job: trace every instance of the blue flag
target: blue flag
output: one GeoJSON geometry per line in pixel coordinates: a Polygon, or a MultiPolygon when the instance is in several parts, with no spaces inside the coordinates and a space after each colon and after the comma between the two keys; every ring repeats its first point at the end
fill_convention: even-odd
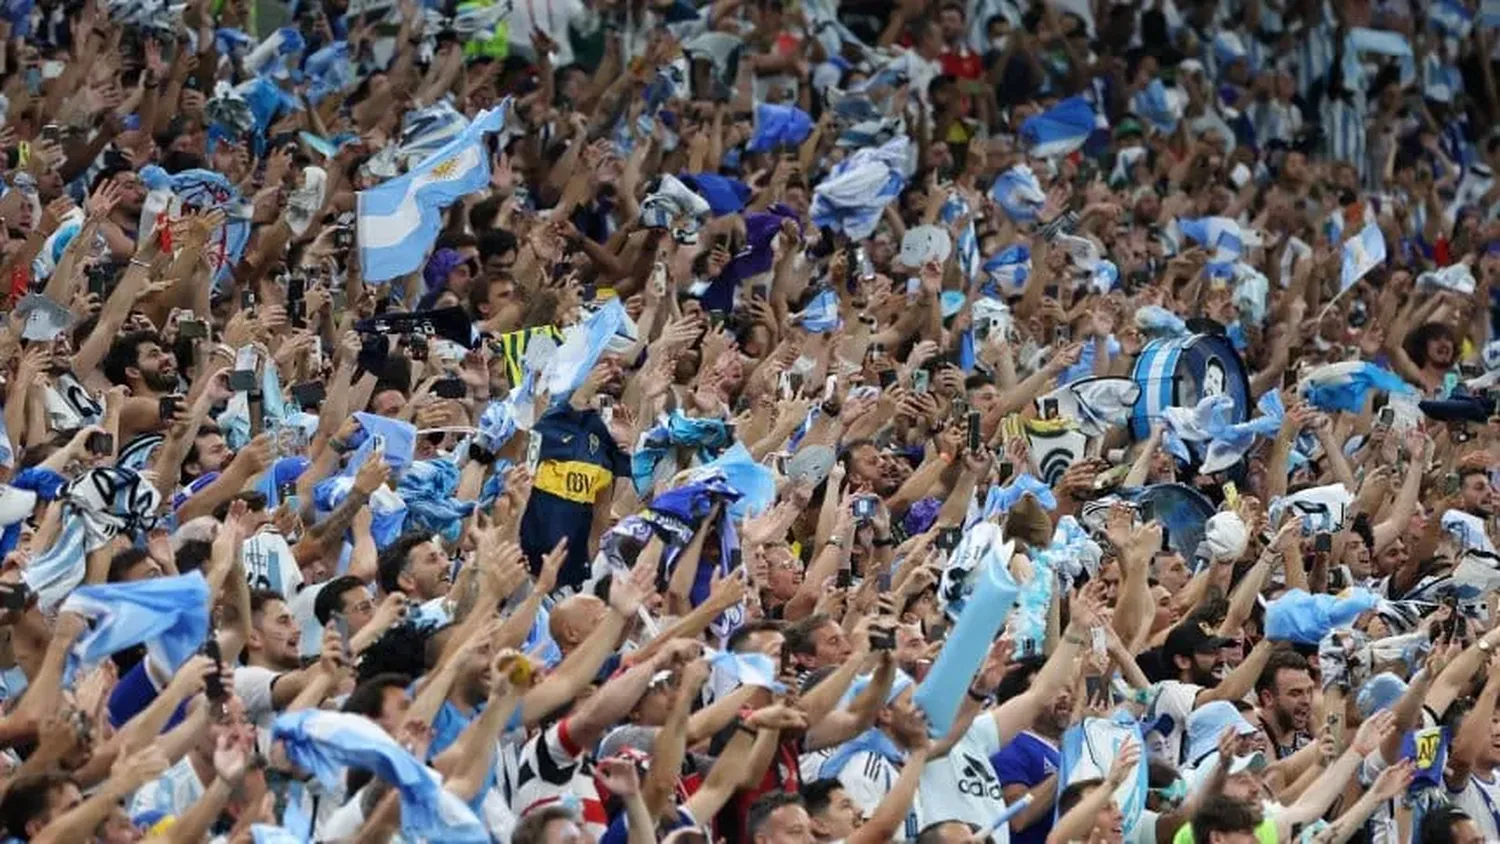
{"type": "Polygon", "coordinates": [[[809,115],[797,107],[762,103],[756,106],[753,134],[746,148],[751,153],[794,147],[806,140],[811,133],[813,124],[809,115]]]}
{"type": "Polygon", "coordinates": [[[202,646],[208,634],[210,591],[201,573],[195,571],[185,575],[122,583],[82,586],[75,589],[62,604],[61,611],[77,612],[89,620],[89,627],[69,652],[68,670],[69,677],[80,666],[91,666],[124,649],[144,643],[153,662],[174,673],[202,646]]]}
{"type": "Polygon", "coordinates": [[[1329,630],[1350,625],[1362,613],[1375,607],[1379,600],[1378,596],[1366,589],[1353,589],[1345,596],[1322,594],[1313,595],[1299,589],[1291,589],[1266,605],[1264,626],[1267,638],[1307,645],[1317,645],[1329,630]]]}
{"type": "Polygon", "coordinates": [[[357,195],[357,229],[363,275],[370,282],[385,282],[420,269],[442,226],[442,210],[466,195],[482,189],[490,179],[490,160],[484,137],[503,128],[506,103],[480,114],[462,133],[407,173],[357,195]]]}

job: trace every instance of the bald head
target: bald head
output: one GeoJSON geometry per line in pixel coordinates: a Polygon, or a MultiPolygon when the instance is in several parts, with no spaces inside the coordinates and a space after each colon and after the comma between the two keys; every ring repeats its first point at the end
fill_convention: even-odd
{"type": "Polygon", "coordinates": [[[566,654],[583,642],[602,620],[607,610],[606,604],[597,597],[587,594],[569,596],[552,609],[549,620],[549,632],[561,651],[566,654]]]}

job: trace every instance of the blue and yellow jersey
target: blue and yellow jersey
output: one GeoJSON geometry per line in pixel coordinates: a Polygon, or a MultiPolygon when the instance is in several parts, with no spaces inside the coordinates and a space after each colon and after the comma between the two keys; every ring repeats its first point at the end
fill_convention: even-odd
{"type": "Polygon", "coordinates": [[[528,328],[503,334],[493,339],[493,346],[500,354],[504,362],[508,382],[513,386],[520,384],[522,378],[525,353],[531,341],[538,336],[546,336],[559,345],[563,342],[563,332],[552,324],[528,328]]]}
{"type": "Polygon", "coordinates": [[[533,434],[542,437],[532,495],[521,525],[522,545],[535,568],[543,556],[565,535],[569,540],[568,559],[559,577],[559,585],[577,586],[587,579],[589,571],[588,541],[595,501],[602,495],[610,495],[612,484],[617,476],[630,477],[630,459],[617,445],[600,415],[594,410],[578,411],[564,404],[547,412],[533,427],[533,434]]]}

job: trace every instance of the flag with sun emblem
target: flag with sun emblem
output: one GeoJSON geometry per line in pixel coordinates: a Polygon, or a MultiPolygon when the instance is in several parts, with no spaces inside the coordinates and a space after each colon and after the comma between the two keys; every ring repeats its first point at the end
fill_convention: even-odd
{"type": "Polygon", "coordinates": [[[502,130],[509,101],[481,114],[458,135],[406,173],[358,194],[357,233],[363,277],[370,282],[385,282],[420,269],[441,230],[442,211],[465,195],[483,189],[490,179],[490,158],[484,136],[502,130]]]}

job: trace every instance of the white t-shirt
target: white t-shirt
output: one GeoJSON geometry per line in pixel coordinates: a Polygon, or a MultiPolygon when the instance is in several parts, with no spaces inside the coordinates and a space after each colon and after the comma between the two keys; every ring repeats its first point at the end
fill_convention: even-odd
{"type": "MultiPolygon", "coordinates": [[[[851,756],[837,776],[845,792],[867,818],[873,813],[894,785],[900,774],[900,768],[880,755],[869,752],[858,752],[851,756]]],[[[802,782],[811,782],[820,778],[821,768],[836,748],[830,748],[803,755],[798,762],[802,782]]],[[[895,839],[910,839],[921,829],[914,814],[909,813],[905,833],[898,832],[895,839]]]]}
{"type": "Polygon", "coordinates": [[[1175,763],[1181,761],[1182,747],[1188,715],[1192,712],[1199,693],[1205,689],[1201,686],[1168,679],[1157,684],[1157,695],[1153,708],[1157,714],[1168,714],[1172,719],[1172,730],[1165,738],[1166,760],[1175,763]]]}
{"type": "MultiPolygon", "coordinates": [[[[1006,810],[1002,786],[990,759],[1002,749],[998,727],[991,713],[985,712],[974,718],[970,727],[947,755],[930,760],[922,775],[916,803],[920,829],[942,821],[962,821],[986,830],[1006,810]]],[[[993,841],[997,844],[1008,844],[1009,834],[1008,824],[993,832],[993,841]]]]}
{"type": "Polygon", "coordinates": [[[1457,792],[1448,791],[1452,803],[1470,816],[1478,827],[1483,840],[1489,842],[1500,840],[1500,772],[1493,770],[1487,772],[1488,781],[1481,780],[1479,772],[1471,773],[1463,789],[1457,792]]]}
{"type": "Polygon", "coordinates": [[[272,693],[272,685],[280,673],[267,668],[256,666],[240,666],[235,668],[233,678],[234,692],[242,701],[246,709],[247,720],[262,729],[269,729],[276,713],[272,693]]]}

